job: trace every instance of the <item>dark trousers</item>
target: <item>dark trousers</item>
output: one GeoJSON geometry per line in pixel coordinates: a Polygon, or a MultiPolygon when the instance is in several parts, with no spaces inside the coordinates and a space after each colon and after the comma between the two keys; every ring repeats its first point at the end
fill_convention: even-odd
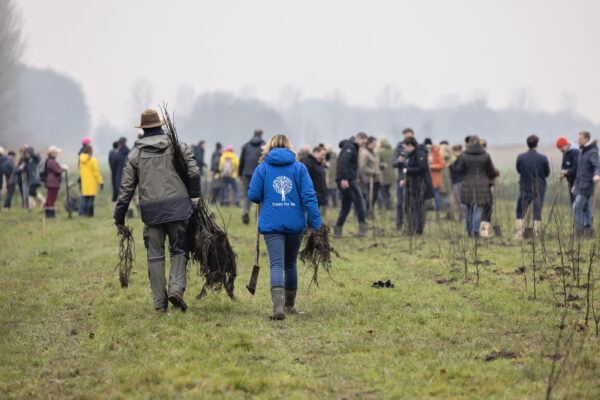
{"type": "Polygon", "coordinates": [[[337,207],[337,201],[338,193],[337,189],[333,188],[335,189],[328,189],[328,194],[331,198],[332,202],[332,205],[334,208],[337,207]]]}
{"type": "Polygon", "coordinates": [[[397,189],[396,196],[397,194],[396,215],[396,226],[397,228],[401,228],[403,224],[403,196],[404,192],[403,188],[398,185],[400,184],[397,185],[397,189]]]}
{"type": "Polygon", "coordinates": [[[338,226],[343,226],[344,223],[350,211],[353,203],[357,213],[358,219],[360,223],[365,223],[365,211],[363,207],[363,202],[362,195],[358,186],[356,182],[352,181],[353,182],[349,182],[349,187],[343,190],[338,182],[338,187],[341,192],[341,208],[337,223],[338,226]]]}
{"type": "Polygon", "coordinates": [[[412,194],[409,192],[406,199],[404,210],[408,225],[407,228],[407,232],[410,236],[415,234],[420,235],[424,232],[425,220],[426,214],[424,196],[421,194],[412,194]]]}
{"type": "MultiPolygon", "coordinates": [[[[373,185],[373,206],[374,208],[378,200],[378,196],[380,187],[380,182],[374,182],[373,185]]],[[[365,203],[365,207],[367,211],[370,210],[370,185],[365,192],[364,195],[365,203]]]]}
{"type": "Polygon", "coordinates": [[[211,186],[211,195],[210,204],[213,205],[217,203],[222,201],[222,184],[220,178],[213,178],[211,186]]]}
{"type": "Polygon", "coordinates": [[[117,201],[119,193],[119,186],[116,172],[111,175],[112,191],[112,201],[115,202],[117,201]]]}
{"type": "Polygon", "coordinates": [[[491,221],[492,214],[493,210],[493,194],[490,186],[489,191],[489,197],[490,201],[484,205],[481,209],[481,221],[490,223],[491,221]]]}
{"type": "Polygon", "coordinates": [[[520,191],[517,203],[516,216],[517,219],[522,219],[528,207],[533,203],[534,211],[534,220],[541,221],[541,214],[545,193],[546,192],[540,192],[535,194],[532,192],[524,192],[520,191]]]}
{"type": "Polygon", "coordinates": [[[16,188],[16,184],[14,183],[12,184],[8,184],[7,187],[7,191],[5,200],[4,205],[5,208],[10,208],[11,206],[12,197],[13,197],[16,188]]]}
{"type": "Polygon", "coordinates": [[[80,216],[93,217],[94,215],[94,204],[95,196],[81,196],[80,201],[79,217],[80,216]]]}
{"type": "Polygon", "coordinates": [[[576,194],[572,192],[572,189],[574,185],[575,184],[569,183],[568,186],[570,198],[571,207],[574,203],[576,198],[576,194]]]}
{"type": "Polygon", "coordinates": [[[392,208],[392,203],[390,190],[391,186],[392,185],[386,184],[380,186],[378,199],[379,197],[379,208],[381,209],[385,207],[386,210],[391,210],[392,208]]]}
{"type": "Polygon", "coordinates": [[[249,213],[251,206],[251,202],[247,194],[249,189],[249,185],[251,180],[251,176],[243,176],[243,190],[244,204],[243,209],[244,213],[249,213]]]}
{"type": "Polygon", "coordinates": [[[230,199],[229,188],[233,189],[234,201],[235,205],[238,206],[239,204],[239,196],[237,183],[234,177],[221,177],[222,189],[222,198],[221,205],[230,205],[230,199]]]}

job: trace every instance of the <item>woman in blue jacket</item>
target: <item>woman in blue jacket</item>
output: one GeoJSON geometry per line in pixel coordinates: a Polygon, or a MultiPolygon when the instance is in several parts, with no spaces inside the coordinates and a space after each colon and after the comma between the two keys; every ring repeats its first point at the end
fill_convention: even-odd
{"type": "Polygon", "coordinates": [[[275,135],[264,147],[259,163],[251,179],[247,197],[254,203],[262,203],[258,224],[259,231],[263,236],[269,253],[271,293],[274,308],[272,319],[285,319],[285,313],[295,313],[294,306],[298,279],[297,272],[297,258],[303,233],[307,228],[307,213],[310,226],[314,229],[318,229],[322,226],[317,199],[311,179],[305,166],[296,160],[296,155],[288,138],[284,135],[275,135]]]}

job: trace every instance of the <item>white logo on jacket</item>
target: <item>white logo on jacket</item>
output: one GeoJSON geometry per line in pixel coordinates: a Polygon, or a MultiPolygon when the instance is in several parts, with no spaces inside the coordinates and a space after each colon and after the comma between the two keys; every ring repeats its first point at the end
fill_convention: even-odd
{"type": "Polygon", "coordinates": [[[279,176],[273,180],[273,189],[282,196],[282,202],[285,202],[285,195],[291,192],[293,185],[291,180],[286,176],[279,176]]]}

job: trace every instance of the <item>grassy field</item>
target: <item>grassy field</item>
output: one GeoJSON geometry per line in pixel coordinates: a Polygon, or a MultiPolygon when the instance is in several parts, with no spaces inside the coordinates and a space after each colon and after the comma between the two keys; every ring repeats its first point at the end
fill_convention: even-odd
{"type": "MultiPolygon", "coordinates": [[[[97,201],[97,218],[68,220],[61,209],[56,220],[48,222],[46,239],[41,237],[41,212],[16,209],[0,213],[0,305],[0,398],[42,398],[121,399],[130,398],[214,398],[317,399],[459,398],[536,399],[546,397],[549,380],[553,385],[552,398],[600,398],[600,340],[595,336],[593,319],[585,330],[586,289],[569,287],[569,307],[556,307],[561,285],[555,265],[559,262],[556,239],[548,235],[546,257],[534,248],[540,260],[536,278],[536,299],[533,294],[530,244],[509,238],[513,203],[502,203],[504,237],[478,242],[475,260],[474,243],[463,238],[462,227],[449,222],[429,223],[425,237],[414,240],[395,234],[392,213],[378,215],[374,239],[348,237],[333,242],[345,259],[335,260],[332,278],[321,274],[320,287],[309,287],[310,273],[300,264],[300,285],[297,308],[302,312],[278,323],[270,320],[271,305],[268,284],[268,257],[261,239],[261,274],[254,298],[245,289],[253,263],[254,227],[242,225],[240,209],[222,209],[238,259],[237,301],[231,302],[224,293],[211,293],[207,298],[196,300],[201,284],[194,265],[188,268],[189,284],[186,296],[190,308],[186,314],[170,309],[165,316],[153,313],[139,218],[129,221],[136,237],[136,266],[129,289],[121,290],[115,270],[118,242],[106,190],[97,201]],[[390,279],[396,288],[372,289],[372,282],[390,279]],[[459,255],[467,250],[469,257],[467,278],[459,255]],[[476,264],[481,272],[476,284],[476,264]]],[[[349,218],[346,234],[357,230],[355,219],[349,218]]]]}

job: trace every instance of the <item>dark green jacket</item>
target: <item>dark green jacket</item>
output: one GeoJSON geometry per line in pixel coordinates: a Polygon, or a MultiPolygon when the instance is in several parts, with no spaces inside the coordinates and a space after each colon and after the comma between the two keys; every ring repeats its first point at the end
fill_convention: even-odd
{"type": "Polygon", "coordinates": [[[170,144],[166,134],[160,134],[147,137],[145,136],[135,142],[135,148],[129,153],[121,182],[120,192],[114,214],[116,224],[122,224],[128,207],[137,187],[139,192],[141,216],[143,221],[146,225],[152,225],[188,219],[192,212],[191,198],[199,197],[199,169],[191,149],[184,144],[180,145],[187,164],[187,186],[178,174],[173,165],[173,158],[170,144]]]}

